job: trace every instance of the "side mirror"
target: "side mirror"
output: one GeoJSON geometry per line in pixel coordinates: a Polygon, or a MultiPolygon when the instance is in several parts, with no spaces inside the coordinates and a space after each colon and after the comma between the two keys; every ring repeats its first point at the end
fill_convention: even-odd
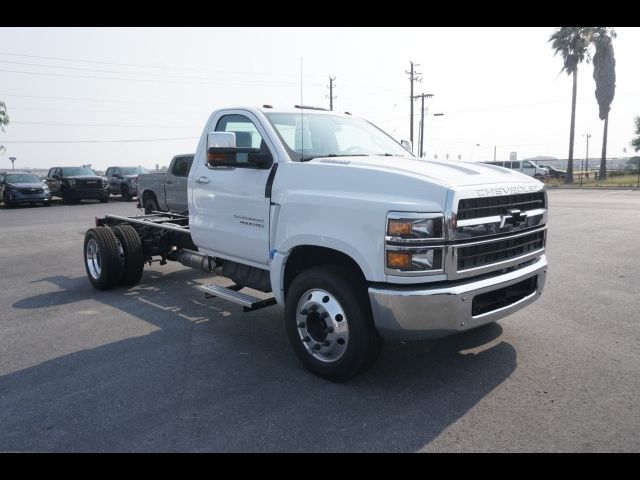
{"type": "Polygon", "coordinates": [[[210,132],[207,137],[207,164],[211,167],[223,167],[268,168],[274,162],[270,153],[262,153],[260,149],[247,147],[236,147],[236,135],[232,132],[210,132]]]}
{"type": "Polygon", "coordinates": [[[412,142],[408,140],[401,140],[401,145],[408,151],[412,153],[412,142]]]}

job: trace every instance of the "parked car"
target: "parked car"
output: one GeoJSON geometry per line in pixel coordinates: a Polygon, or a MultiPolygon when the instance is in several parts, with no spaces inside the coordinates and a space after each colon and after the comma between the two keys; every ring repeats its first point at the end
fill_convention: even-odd
{"type": "Polygon", "coordinates": [[[540,166],[529,160],[515,161],[505,161],[483,162],[484,164],[498,166],[521,172],[537,179],[542,179],[548,176],[548,171],[540,166]]]}
{"type": "Polygon", "coordinates": [[[187,191],[187,182],[192,163],[194,157],[193,153],[174,156],[166,173],[149,173],[138,175],[138,204],[139,208],[144,208],[146,214],[154,211],[158,211],[184,213],[188,212],[187,191]]]}
{"type": "Polygon", "coordinates": [[[97,175],[91,168],[85,167],[54,167],[49,170],[46,181],[52,196],[60,197],[65,204],[69,204],[74,203],[82,199],[97,199],[104,203],[108,202],[109,198],[109,186],[107,178],[97,175]]]}
{"type": "Polygon", "coordinates": [[[44,185],[40,179],[34,174],[26,172],[16,172],[12,171],[0,173],[0,197],[3,201],[6,208],[10,208],[15,205],[20,204],[34,204],[39,203],[49,207],[51,203],[51,194],[48,186],[44,185]]]}
{"type": "Polygon", "coordinates": [[[541,165],[542,168],[544,168],[548,171],[549,175],[551,178],[564,179],[566,176],[567,172],[564,170],[556,169],[555,167],[548,165],[541,165]]]}
{"type": "Polygon", "coordinates": [[[149,173],[144,167],[116,167],[108,167],[104,175],[108,178],[110,193],[114,195],[121,195],[123,200],[129,201],[135,196],[137,196],[137,187],[138,175],[149,173]]]}

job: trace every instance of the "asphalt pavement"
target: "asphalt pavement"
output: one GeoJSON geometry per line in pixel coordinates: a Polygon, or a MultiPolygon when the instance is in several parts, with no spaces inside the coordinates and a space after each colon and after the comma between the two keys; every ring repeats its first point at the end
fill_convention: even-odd
{"type": "Polygon", "coordinates": [[[640,451],[640,191],[549,191],[550,213],[547,253],[550,266],[544,294],[535,304],[496,323],[446,339],[413,343],[387,341],[373,369],[345,384],[334,384],[309,374],[295,358],[285,334],[282,308],[278,306],[249,313],[220,299],[206,300],[194,285],[210,281],[209,275],[175,264],[147,266],[141,282],[132,288],[97,292],[86,278],[82,254],[83,236],[96,217],[109,213],[132,215],[139,213],[133,202],[90,203],[66,206],[0,209],[0,451],[185,451],[336,452],[495,451],[640,451]]]}

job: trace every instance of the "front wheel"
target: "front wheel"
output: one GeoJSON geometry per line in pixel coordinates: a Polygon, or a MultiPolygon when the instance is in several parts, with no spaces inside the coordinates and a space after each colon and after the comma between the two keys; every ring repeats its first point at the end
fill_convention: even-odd
{"type": "Polygon", "coordinates": [[[306,368],[316,375],[335,382],[343,382],[364,371],[375,361],[382,347],[382,340],[374,326],[365,284],[353,270],[339,265],[328,265],[308,269],[299,274],[293,281],[286,296],[285,311],[286,330],[295,353],[306,368]]]}
{"type": "Polygon", "coordinates": [[[145,214],[150,214],[154,211],[159,211],[159,207],[156,200],[152,197],[147,197],[144,202],[144,206],[145,214]]]}

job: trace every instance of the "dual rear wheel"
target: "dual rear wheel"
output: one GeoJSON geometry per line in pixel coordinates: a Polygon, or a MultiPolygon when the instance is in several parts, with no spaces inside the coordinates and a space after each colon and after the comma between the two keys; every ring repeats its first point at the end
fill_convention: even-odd
{"type": "Polygon", "coordinates": [[[134,228],[129,225],[120,225],[112,228],[104,227],[97,227],[89,229],[85,234],[84,249],[84,258],[87,275],[92,285],[99,290],[106,290],[118,286],[131,286],[138,282],[142,276],[144,265],[144,254],[139,236],[134,228]]]}

